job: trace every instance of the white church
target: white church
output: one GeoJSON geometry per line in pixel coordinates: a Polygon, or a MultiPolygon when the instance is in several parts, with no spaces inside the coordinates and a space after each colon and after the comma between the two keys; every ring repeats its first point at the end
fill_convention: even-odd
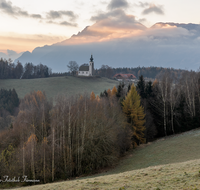
{"type": "Polygon", "coordinates": [[[86,63],[82,65],[79,67],[78,76],[93,76],[94,74],[94,64],[93,59],[94,61],[92,54],[90,60],[89,64],[86,64],[86,63]]]}

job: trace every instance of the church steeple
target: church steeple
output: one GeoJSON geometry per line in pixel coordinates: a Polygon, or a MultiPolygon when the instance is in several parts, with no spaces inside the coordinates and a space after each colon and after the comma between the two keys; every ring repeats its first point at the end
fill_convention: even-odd
{"type": "Polygon", "coordinates": [[[92,61],[94,60],[92,55],[91,54],[90,62],[94,62],[92,61]]]}

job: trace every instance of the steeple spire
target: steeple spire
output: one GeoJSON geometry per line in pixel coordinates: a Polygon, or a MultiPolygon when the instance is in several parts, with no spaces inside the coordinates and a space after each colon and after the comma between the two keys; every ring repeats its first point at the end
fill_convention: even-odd
{"type": "Polygon", "coordinates": [[[93,58],[92,53],[91,56],[90,60],[92,63],[94,59],[93,58]]]}

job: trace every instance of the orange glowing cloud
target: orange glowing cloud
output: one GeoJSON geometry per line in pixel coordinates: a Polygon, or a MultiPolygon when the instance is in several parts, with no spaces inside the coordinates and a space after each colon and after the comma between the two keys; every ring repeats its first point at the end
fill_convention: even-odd
{"type": "Polygon", "coordinates": [[[157,23],[153,26],[151,27],[154,28],[158,28],[156,29],[163,28],[177,28],[177,26],[168,24],[169,23],[157,23]]]}
{"type": "Polygon", "coordinates": [[[83,31],[79,32],[77,35],[73,35],[70,39],[66,40],[61,43],[58,44],[61,45],[67,45],[88,43],[95,42],[99,42],[112,40],[114,39],[125,38],[133,36],[138,35],[143,32],[146,28],[145,26],[138,22],[136,22],[133,16],[126,15],[126,19],[129,21],[131,20],[131,22],[125,22],[124,23],[124,19],[118,18],[107,18],[97,21],[94,25],[86,27],[83,31]]]}

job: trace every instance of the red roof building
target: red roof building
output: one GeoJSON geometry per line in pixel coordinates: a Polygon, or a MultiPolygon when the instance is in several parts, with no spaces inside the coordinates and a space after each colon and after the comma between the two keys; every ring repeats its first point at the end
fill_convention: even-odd
{"type": "Polygon", "coordinates": [[[123,80],[127,80],[136,79],[136,77],[132,74],[116,74],[112,77],[118,79],[119,81],[119,79],[123,80]]]}

